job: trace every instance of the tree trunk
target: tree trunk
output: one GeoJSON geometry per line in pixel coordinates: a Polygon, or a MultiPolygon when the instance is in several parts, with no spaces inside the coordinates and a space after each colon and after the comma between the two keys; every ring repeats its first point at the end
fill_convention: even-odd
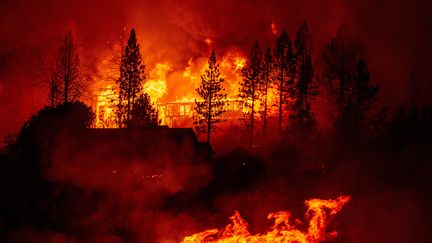
{"type": "Polygon", "coordinates": [[[266,77],[265,92],[264,108],[263,123],[263,132],[264,140],[266,137],[267,121],[267,107],[268,91],[268,76],[266,73],[266,77]]]}
{"type": "Polygon", "coordinates": [[[250,142],[252,146],[253,144],[254,127],[254,116],[255,108],[254,110],[255,98],[255,81],[253,81],[252,86],[252,101],[251,116],[251,120],[250,137],[250,142]]]}
{"type": "Polygon", "coordinates": [[[279,101],[279,123],[278,121],[279,129],[279,134],[281,134],[282,130],[282,115],[283,99],[283,74],[280,78],[280,82],[279,101]]]}
{"type": "Polygon", "coordinates": [[[208,116],[207,120],[208,118],[207,137],[207,142],[210,143],[211,133],[211,118],[212,103],[213,87],[212,87],[214,84],[213,78],[213,74],[211,74],[209,88],[209,93],[208,116]]]}

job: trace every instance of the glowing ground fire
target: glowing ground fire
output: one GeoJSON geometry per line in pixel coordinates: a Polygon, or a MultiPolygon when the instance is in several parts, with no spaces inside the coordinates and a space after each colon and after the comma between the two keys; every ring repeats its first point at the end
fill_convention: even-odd
{"type": "Polygon", "coordinates": [[[181,243],[190,243],[213,242],[221,243],[236,242],[284,242],[315,243],[331,239],[337,236],[337,231],[328,232],[327,227],[329,220],[342,209],[345,204],[349,202],[350,196],[341,196],[336,199],[325,200],[319,199],[314,199],[306,200],[305,204],[308,208],[304,217],[309,221],[309,226],[307,230],[303,231],[299,230],[295,225],[290,222],[291,213],[287,211],[281,211],[269,214],[267,219],[274,219],[275,223],[266,234],[260,234],[252,235],[248,230],[248,224],[240,215],[237,210],[234,215],[230,217],[232,223],[227,225],[224,229],[210,229],[190,236],[186,236],[181,243]]]}

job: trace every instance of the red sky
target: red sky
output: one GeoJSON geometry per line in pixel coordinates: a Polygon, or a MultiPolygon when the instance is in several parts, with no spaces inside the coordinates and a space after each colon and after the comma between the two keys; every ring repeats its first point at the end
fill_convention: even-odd
{"type": "Polygon", "coordinates": [[[66,2],[53,0],[40,1],[4,0],[0,2],[0,137],[17,130],[26,119],[46,103],[46,95],[38,83],[40,76],[34,69],[37,53],[42,53],[47,57],[54,56],[62,36],[71,28],[81,46],[84,62],[90,71],[106,46],[106,41],[115,41],[123,31],[123,27],[133,27],[137,29],[144,59],[150,62],[168,60],[177,65],[185,65],[191,56],[206,56],[207,49],[203,42],[205,38],[211,37],[217,50],[223,51],[230,48],[238,48],[246,53],[254,40],[258,39],[263,46],[271,44],[270,24],[274,21],[279,31],[285,27],[292,39],[302,21],[307,20],[315,42],[315,57],[319,58],[320,51],[324,43],[333,37],[338,27],[342,22],[346,22],[365,48],[364,54],[369,64],[373,81],[381,85],[381,102],[390,106],[398,104],[402,101],[405,94],[403,88],[412,66],[418,67],[421,81],[423,82],[423,100],[430,100],[432,69],[432,49],[431,16],[432,2],[425,0],[407,1],[397,0],[375,0],[281,1],[218,0],[214,1],[170,1],[166,0],[148,1],[87,1],[79,0],[66,2]]]}

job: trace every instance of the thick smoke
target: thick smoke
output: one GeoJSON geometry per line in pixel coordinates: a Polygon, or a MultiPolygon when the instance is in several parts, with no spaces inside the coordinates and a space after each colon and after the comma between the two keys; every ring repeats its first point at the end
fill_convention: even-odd
{"type": "MultiPolygon", "coordinates": [[[[192,195],[208,184],[213,177],[210,165],[202,162],[203,155],[197,154],[196,143],[193,136],[168,136],[168,129],[127,131],[109,130],[62,131],[54,135],[48,143],[56,144],[47,149],[41,149],[40,157],[44,159],[42,177],[46,183],[48,194],[40,193],[40,197],[46,197],[33,210],[43,212],[36,213],[37,219],[32,223],[26,223],[24,218],[7,238],[2,235],[2,239],[12,242],[44,241],[51,242],[125,242],[178,242],[183,230],[198,223],[190,214],[186,213],[171,202],[173,195],[192,195]]],[[[37,141],[47,139],[47,133],[43,130],[35,131],[37,141]]],[[[29,164],[37,162],[28,161],[29,164]]],[[[38,200],[36,195],[34,201],[38,200]]]]}
{"type": "MultiPolygon", "coordinates": [[[[361,160],[338,157],[342,150],[330,142],[318,142],[307,147],[276,147],[264,152],[262,157],[241,151],[236,154],[229,153],[232,147],[222,150],[229,155],[218,159],[214,171],[205,164],[193,164],[189,157],[193,150],[190,144],[178,145],[165,140],[164,146],[149,146],[155,156],[146,156],[140,153],[142,147],[131,147],[130,141],[112,140],[85,146],[81,137],[59,137],[52,155],[52,163],[45,172],[44,178],[55,186],[52,192],[60,202],[47,202],[48,207],[54,205],[50,222],[60,221],[48,230],[19,228],[9,238],[14,242],[26,242],[36,239],[42,242],[92,241],[103,242],[175,242],[185,235],[226,224],[228,216],[237,208],[251,224],[251,232],[262,232],[272,223],[266,220],[266,214],[278,210],[292,210],[295,216],[301,218],[304,212],[303,200],[314,197],[330,199],[345,193],[353,197],[352,203],[342,212],[339,224],[331,226],[341,231],[340,242],[420,242],[427,238],[430,210],[426,204],[430,196],[423,197],[422,193],[429,184],[430,165],[411,174],[412,154],[417,153],[420,161],[430,157],[429,147],[402,151],[396,156],[382,155],[378,146],[365,152],[361,160]],[[178,153],[166,154],[165,148],[171,148],[178,153]],[[335,161],[341,162],[336,166],[330,166],[335,161]]],[[[165,0],[153,1],[42,1],[7,0],[0,2],[0,136],[16,130],[28,116],[46,104],[46,89],[42,84],[44,77],[38,70],[41,54],[50,65],[64,34],[71,28],[80,46],[83,64],[91,75],[97,73],[97,68],[111,44],[128,35],[125,29],[136,28],[144,60],[149,68],[158,63],[168,62],[172,65],[167,77],[181,77],[190,60],[204,63],[210,50],[204,39],[209,38],[213,41],[212,47],[221,55],[233,50],[246,54],[256,38],[262,46],[273,45],[276,37],[270,30],[271,23],[275,23],[278,33],[285,27],[292,38],[302,22],[307,19],[314,41],[315,62],[319,64],[319,55],[326,41],[332,38],[341,22],[346,22],[364,47],[364,54],[369,62],[373,81],[381,85],[382,103],[391,105],[402,101],[406,95],[403,86],[413,65],[418,66],[423,84],[423,99],[431,99],[426,95],[431,86],[426,82],[432,77],[430,60],[432,37],[430,33],[429,1],[421,0],[407,4],[402,1],[347,1],[341,0],[319,1],[172,1],[165,0]]],[[[219,147],[243,142],[239,133],[233,132],[219,135],[219,147]]],[[[192,88],[168,82],[168,90],[170,94],[192,88]]],[[[343,155],[352,153],[344,150],[343,155]]]]}

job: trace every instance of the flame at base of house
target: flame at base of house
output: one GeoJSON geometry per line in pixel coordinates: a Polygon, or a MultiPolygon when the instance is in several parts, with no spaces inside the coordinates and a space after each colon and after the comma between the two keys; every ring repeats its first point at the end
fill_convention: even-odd
{"type": "MultiPolygon", "coordinates": [[[[183,101],[177,102],[161,103],[157,104],[158,115],[162,125],[167,125],[170,127],[189,127],[193,125],[193,121],[197,115],[195,109],[196,105],[194,100],[190,101],[183,101]]],[[[224,109],[225,110],[224,117],[227,120],[236,120],[243,116],[242,115],[243,104],[240,99],[228,99],[224,100],[225,104],[224,109]]]]}
{"type": "Polygon", "coordinates": [[[287,211],[281,211],[269,214],[267,219],[273,219],[275,223],[267,233],[252,235],[248,229],[248,224],[241,216],[237,210],[234,215],[230,217],[232,223],[220,230],[216,229],[210,229],[190,236],[186,236],[181,243],[190,243],[213,242],[221,243],[236,242],[280,242],[315,243],[334,238],[338,235],[336,231],[327,231],[327,226],[332,217],[340,211],[344,205],[350,201],[350,196],[341,196],[336,199],[325,200],[319,199],[314,199],[306,200],[305,204],[308,208],[304,217],[309,220],[308,229],[303,231],[296,227],[298,220],[294,224],[290,221],[291,213],[287,211]]]}
{"type": "MultiPolygon", "coordinates": [[[[197,115],[195,110],[196,104],[194,100],[187,100],[185,101],[159,103],[155,105],[158,112],[158,118],[160,121],[160,125],[167,125],[172,128],[179,127],[189,127],[193,126],[193,122],[197,115]]],[[[112,86],[109,86],[102,90],[100,94],[96,98],[98,102],[94,105],[96,114],[95,127],[100,128],[114,128],[118,127],[116,119],[115,106],[117,101],[117,97],[112,86]]],[[[225,99],[224,116],[224,120],[237,120],[241,118],[243,114],[242,110],[243,108],[243,104],[240,99],[225,99]]]]}
{"type": "MultiPolygon", "coordinates": [[[[202,75],[208,65],[208,52],[199,57],[190,58],[188,62],[176,65],[170,61],[157,62],[147,66],[148,70],[146,78],[142,84],[142,91],[147,93],[158,112],[158,116],[160,121],[160,125],[167,125],[170,127],[191,127],[197,115],[195,109],[196,106],[195,101],[201,99],[196,91],[200,84],[202,75]]],[[[120,76],[118,66],[120,56],[114,54],[120,51],[117,46],[111,51],[107,51],[102,61],[98,66],[98,71],[102,73],[107,73],[96,80],[93,91],[94,97],[89,103],[94,107],[96,114],[95,128],[113,128],[118,127],[117,120],[116,107],[118,103],[119,88],[116,82],[120,76]]],[[[237,50],[230,50],[217,57],[222,77],[224,78],[223,87],[227,95],[224,108],[223,120],[237,120],[242,117],[246,109],[245,104],[251,101],[242,100],[239,96],[240,83],[243,78],[241,71],[246,64],[246,56],[237,50]]],[[[272,104],[275,103],[276,92],[269,92],[268,102],[272,104]]]]}

